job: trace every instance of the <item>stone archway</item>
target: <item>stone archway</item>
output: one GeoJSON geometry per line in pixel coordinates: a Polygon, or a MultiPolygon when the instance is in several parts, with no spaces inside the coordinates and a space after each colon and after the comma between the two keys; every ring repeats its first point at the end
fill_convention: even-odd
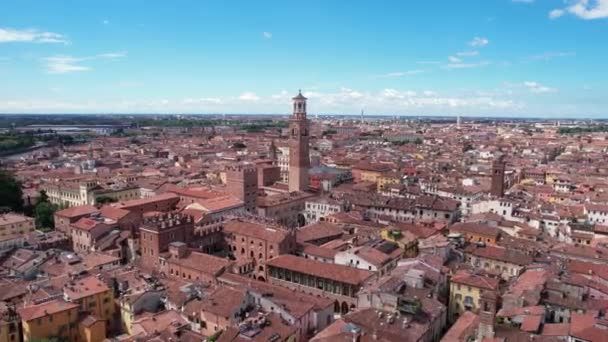
{"type": "Polygon", "coordinates": [[[340,302],[336,300],[334,303],[334,312],[335,314],[339,314],[341,309],[340,304],[340,302]]]}
{"type": "Polygon", "coordinates": [[[265,282],[265,278],[262,276],[260,276],[256,279],[259,281],[265,282]]]}

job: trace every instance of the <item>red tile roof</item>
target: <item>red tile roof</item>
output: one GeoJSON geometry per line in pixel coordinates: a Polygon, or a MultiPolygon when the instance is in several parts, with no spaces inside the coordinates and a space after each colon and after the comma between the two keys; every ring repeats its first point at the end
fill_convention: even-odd
{"type": "Polygon", "coordinates": [[[536,332],[538,331],[543,317],[542,316],[532,315],[527,315],[529,316],[525,316],[520,327],[521,331],[532,332],[536,332]]]}
{"type": "Polygon", "coordinates": [[[77,280],[72,281],[64,285],[64,293],[68,299],[72,301],[91,296],[107,292],[109,292],[109,289],[107,285],[95,276],[91,276],[77,280]]]}
{"type": "Polygon", "coordinates": [[[492,290],[497,290],[499,283],[499,279],[491,278],[479,275],[472,274],[466,271],[461,271],[452,276],[451,283],[463,284],[470,286],[481,289],[492,290]]]}
{"type": "Polygon", "coordinates": [[[361,284],[374,275],[375,273],[341,265],[325,263],[299,257],[292,255],[281,255],[266,262],[266,265],[290,270],[319,277],[357,286],[361,284]]]}
{"type": "Polygon", "coordinates": [[[297,230],[297,240],[302,242],[306,242],[328,238],[341,236],[344,232],[340,226],[331,223],[325,222],[319,222],[314,224],[303,227],[297,230]]]}
{"type": "Polygon", "coordinates": [[[88,215],[99,212],[99,211],[95,206],[89,205],[86,205],[82,206],[76,206],[61,210],[56,212],[56,215],[63,217],[70,218],[88,215]]]}
{"type": "Polygon", "coordinates": [[[264,223],[254,222],[238,219],[234,219],[224,223],[224,232],[239,235],[246,236],[266,241],[278,243],[283,241],[288,234],[288,232],[278,227],[272,227],[264,223]]]}
{"type": "Polygon", "coordinates": [[[66,302],[62,299],[57,299],[42,304],[16,309],[23,321],[28,321],[61,312],[69,310],[78,308],[79,306],[75,304],[66,302]]]}

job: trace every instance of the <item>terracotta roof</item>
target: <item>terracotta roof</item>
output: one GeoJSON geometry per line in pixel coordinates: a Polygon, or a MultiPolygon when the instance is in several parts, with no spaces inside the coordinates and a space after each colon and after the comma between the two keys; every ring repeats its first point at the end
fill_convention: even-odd
{"type": "Polygon", "coordinates": [[[102,222],[100,222],[96,220],[84,217],[83,217],[71,225],[74,228],[82,230],[89,231],[93,229],[99,225],[106,225],[102,222]]]}
{"type": "Polygon", "coordinates": [[[479,316],[478,316],[470,311],[465,311],[452,326],[442,338],[440,342],[445,342],[466,341],[466,338],[474,333],[479,323],[479,316]]]}
{"type": "Polygon", "coordinates": [[[329,259],[333,260],[337,252],[336,250],[329,248],[318,246],[308,243],[299,243],[299,248],[300,252],[307,255],[329,259]]]}
{"type": "MultiPolygon", "coordinates": [[[[231,318],[232,314],[237,310],[245,300],[246,295],[246,291],[242,289],[232,288],[225,286],[218,288],[207,296],[204,297],[201,304],[202,309],[202,313],[208,312],[224,318],[231,318]]],[[[207,319],[211,319],[208,316],[207,319]]]]}
{"type": "Polygon", "coordinates": [[[456,232],[467,233],[485,236],[491,237],[495,239],[500,235],[500,229],[483,224],[477,223],[464,222],[466,223],[457,223],[451,226],[450,229],[451,232],[456,232]]]}
{"type": "Polygon", "coordinates": [[[123,202],[116,204],[116,207],[123,209],[131,209],[131,208],[147,204],[168,200],[175,200],[176,204],[180,197],[175,194],[170,193],[165,193],[151,197],[132,200],[123,202]]]}
{"type": "Polygon", "coordinates": [[[341,282],[353,285],[360,285],[365,281],[374,275],[375,273],[341,265],[325,263],[299,257],[292,255],[281,255],[266,262],[266,265],[290,270],[323,278],[341,282]]]}
{"type": "Polygon", "coordinates": [[[296,231],[297,240],[303,242],[307,242],[334,237],[337,238],[343,235],[344,231],[340,226],[327,222],[319,222],[314,224],[302,227],[296,231]]]}
{"type": "Polygon", "coordinates": [[[532,332],[536,332],[539,330],[543,317],[538,315],[527,315],[529,316],[525,316],[520,327],[521,331],[532,332]]]}
{"type": "Polygon", "coordinates": [[[191,207],[196,209],[199,206],[206,211],[211,212],[217,212],[239,207],[244,205],[244,202],[235,197],[231,195],[224,195],[222,196],[218,196],[211,198],[201,199],[197,199],[195,203],[190,205],[189,208],[191,207]]]}
{"type": "Polygon", "coordinates": [[[229,260],[203,253],[192,251],[189,254],[181,258],[170,258],[167,262],[171,264],[175,264],[195,270],[212,276],[216,276],[222,273],[231,263],[229,260]]]}
{"type": "Polygon", "coordinates": [[[271,242],[280,243],[288,236],[288,232],[278,227],[270,227],[268,224],[238,219],[234,219],[224,223],[224,232],[251,237],[262,240],[271,242]]]}
{"type": "Polygon", "coordinates": [[[492,290],[497,290],[499,283],[499,279],[491,278],[479,275],[472,274],[466,271],[460,271],[451,277],[451,282],[453,283],[462,284],[470,286],[481,289],[492,290]]]}
{"type": "Polygon", "coordinates": [[[62,299],[57,299],[41,304],[27,307],[23,308],[18,308],[17,311],[23,321],[29,321],[49,315],[77,308],[80,307],[76,304],[66,302],[62,299]]]}
{"type": "Polygon", "coordinates": [[[100,211],[101,212],[101,216],[112,219],[117,221],[128,215],[130,212],[127,210],[122,209],[110,206],[103,206],[100,211]]]}
{"type": "Polygon", "coordinates": [[[91,276],[81,279],[72,281],[64,285],[63,291],[67,298],[72,301],[102,293],[107,292],[109,293],[109,289],[107,285],[95,276],[91,276]]]}
{"type": "Polygon", "coordinates": [[[569,335],[570,324],[566,323],[561,323],[553,324],[545,323],[543,326],[542,335],[547,336],[560,336],[565,337],[569,335]]]}
{"type": "Polygon", "coordinates": [[[470,245],[466,250],[466,252],[478,257],[482,258],[495,260],[504,262],[516,265],[523,266],[533,263],[533,258],[526,254],[517,250],[500,247],[491,246],[489,245],[481,247],[476,245],[470,245]]]}
{"type": "Polygon", "coordinates": [[[56,212],[55,214],[62,217],[71,218],[88,215],[99,212],[99,211],[95,206],[89,205],[86,205],[82,206],[76,206],[61,210],[56,212]]]}

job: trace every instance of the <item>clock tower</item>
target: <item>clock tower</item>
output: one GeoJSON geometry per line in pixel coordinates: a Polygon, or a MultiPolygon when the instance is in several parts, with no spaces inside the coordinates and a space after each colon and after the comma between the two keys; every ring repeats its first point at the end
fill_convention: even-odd
{"type": "Polygon", "coordinates": [[[293,113],[290,120],[289,129],[289,192],[300,191],[307,191],[309,183],[308,172],[310,166],[309,147],[309,126],[306,113],[306,102],[307,98],[302,95],[300,90],[298,95],[292,98],[293,102],[293,113]]]}

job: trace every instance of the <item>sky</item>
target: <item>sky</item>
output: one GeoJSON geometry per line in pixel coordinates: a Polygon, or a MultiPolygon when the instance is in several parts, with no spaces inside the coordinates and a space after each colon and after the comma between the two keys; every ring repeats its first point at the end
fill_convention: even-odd
{"type": "Polygon", "coordinates": [[[290,99],[301,90],[308,99],[309,114],[357,114],[364,110],[367,115],[451,115],[476,116],[608,118],[608,0],[444,0],[406,1],[402,0],[204,1],[157,1],[147,0],[61,1],[1,0],[0,5],[0,113],[205,113],[284,114],[290,111],[290,99]]]}

